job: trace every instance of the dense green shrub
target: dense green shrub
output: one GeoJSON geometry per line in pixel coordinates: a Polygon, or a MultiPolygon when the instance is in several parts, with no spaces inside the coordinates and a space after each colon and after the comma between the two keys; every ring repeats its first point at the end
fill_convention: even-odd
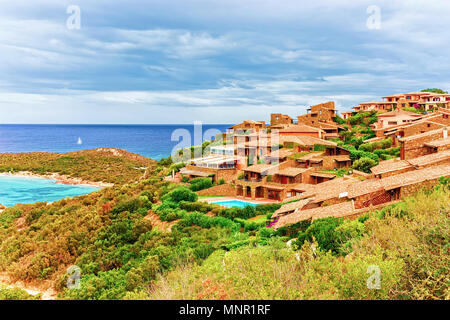
{"type": "Polygon", "coordinates": [[[370,158],[366,157],[362,157],[354,162],[352,166],[352,168],[366,173],[371,173],[371,168],[377,165],[377,162],[370,158]]]}
{"type": "Polygon", "coordinates": [[[211,204],[207,202],[197,201],[199,202],[192,202],[182,201],[178,204],[180,208],[190,212],[195,211],[206,213],[210,211],[219,206],[214,204],[211,204]]]}
{"type": "Polygon", "coordinates": [[[326,251],[331,251],[334,253],[338,253],[341,242],[336,231],[336,228],[342,225],[343,221],[344,220],[330,217],[316,220],[304,231],[300,231],[298,234],[298,238],[296,243],[300,248],[305,241],[313,242],[313,238],[316,240],[320,248],[326,251]]]}
{"type": "Polygon", "coordinates": [[[177,187],[177,188],[171,191],[167,194],[162,197],[161,199],[163,202],[168,201],[172,201],[178,203],[182,201],[186,201],[193,202],[197,201],[198,197],[198,195],[197,194],[186,187],[177,187]]]}
{"type": "Polygon", "coordinates": [[[197,178],[190,180],[190,184],[189,188],[193,191],[198,191],[212,187],[213,185],[211,178],[206,178],[200,177],[198,178],[197,178]]]}

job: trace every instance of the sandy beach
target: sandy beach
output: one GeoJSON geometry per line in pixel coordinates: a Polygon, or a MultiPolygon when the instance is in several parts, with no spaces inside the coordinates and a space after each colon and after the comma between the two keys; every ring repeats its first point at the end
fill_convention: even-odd
{"type": "Polygon", "coordinates": [[[42,178],[56,180],[56,183],[59,183],[71,185],[80,185],[100,188],[109,187],[113,186],[115,184],[103,182],[94,182],[78,178],[74,178],[63,175],[57,174],[59,173],[54,173],[46,175],[37,174],[32,172],[26,171],[21,171],[13,173],[5,172],[0,173],[0,176],[8,176],[25,177],[29,177],[42,178]]]}

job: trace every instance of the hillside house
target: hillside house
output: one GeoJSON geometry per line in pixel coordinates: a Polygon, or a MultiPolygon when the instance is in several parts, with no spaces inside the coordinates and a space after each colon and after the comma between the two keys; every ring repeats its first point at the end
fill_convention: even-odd
{"type": "Polygon", "coordinates": [[[320,122],[324,122],[333,123],[334,116],[336,118],[337,113],[334,102],[327,102],[316,105],[314,105],[307,109],[307,114],[298,116],[297,119],[298,124],[303,124],[311,126],[315,126],[320,122]]]}
{"type": "Polygon", "coordinates": [[[436,148],[432,143],[443,143],[444,145],[440,147],[444,149],[446,142],[448,138],[448,127],[444,127],[446,128],[442,128],[411,136],[399,139],[401,150],[401,159],[406,160],[419,157],[428,154],[436,152],[440,148],[436,148]],[[438,142],[442,140],[444,142],[438,142]]]}

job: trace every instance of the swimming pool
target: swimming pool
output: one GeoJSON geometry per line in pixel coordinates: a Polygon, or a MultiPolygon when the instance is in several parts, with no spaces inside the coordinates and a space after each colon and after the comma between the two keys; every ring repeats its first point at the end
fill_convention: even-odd
{"type": "Polygon", "coordinates": [[[56,180],[50,179],[30,177],[6,176],[0,176],[0,204],[8,207],[19,203],[26,204],[42,201],[50,202],[60,200],[67,197],[71,197],[84,195],[100,189],[92,186],[70,185],[60,183],[56,183],[56,180]]]}
{"type": "Polygon", "coordinates": [[[218,201],[210,202],[226,207],[233,207],[244,208],[247,206],[257,206],[257,204],[250,202],[239,200],[225,200],[223,201],[218,201]]]}

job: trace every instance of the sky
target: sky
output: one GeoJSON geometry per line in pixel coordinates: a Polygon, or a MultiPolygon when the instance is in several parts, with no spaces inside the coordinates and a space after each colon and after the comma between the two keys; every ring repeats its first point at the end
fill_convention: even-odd
{"type": "Polygon", "coordinates": [[[348,111],[358,103],[377,100],[388,94],[416,91],[432,87],[450,90],[450,0],[369,1],[361,0],[317,0],[313,1],[285,0],[167,0],[160,1],[116,0],[32,0],[0,0],[0,123],[119,123],[136,124],[169,123],[236,123],[246,119],[269,121],[271,113],[283,113],[294,117],[306,112],[307,106],[334,100],[339,111],[348,111]]]}

